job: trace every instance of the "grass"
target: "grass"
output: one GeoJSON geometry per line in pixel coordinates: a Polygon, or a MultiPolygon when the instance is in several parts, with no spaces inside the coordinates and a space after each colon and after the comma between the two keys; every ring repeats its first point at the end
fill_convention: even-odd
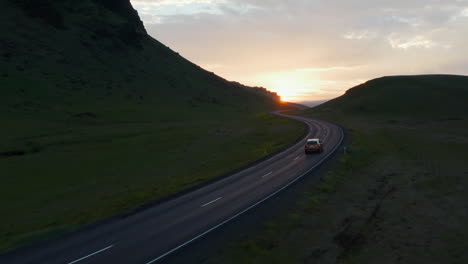
{"type": "MultiPolygon", "coordinates": [[[[345,126],[350,134],[351,141],[346,146],[346,155],[343,149],[333,167],[321,175],[320,181],[309,182],[301,196],[288,210],[230,239],[228,245],[214,248],[206,263],[468,263],[468,255],[464,250],[468,245],[468,210],[467,206],[468,168],[465,163],[468,158],[468,119],[455,108],[445,116],[435,112],[433,117],[428,113],[412,116],[397,112],[392,115],[387,111],[357,114],[340,110],[354,104],[345,96],[335,101],[301,114],[338,122],[345,126]],[[450,116],[461,116],[461,118],[450,118],[450,116]]],[[[452,98],[446,103],[456,105],[466,97],[452,98]]],[[[374,100],[386,100],[377,96],[374,100]]]]}
{"type": "Polygon", "coordinates": [[[421,261],[425,263],[466,263],[468,256],[462,250],[467,247],[468,236],[466,203],[467,199],[466,192],[468,170],[464,162],[468,158],[467,121],[445,121],[434,126],[430,121],[408,128],[402,128],[395,125],[382,125],[379,120],[352,120],[342,121],[352,132],[352,143],[347,146],[347,155],[342,154],[332,170],[322,175],[320,181],[309,185],[307,189],[285,215],[270,220],[256,229],[248,230],[230,241],[228,246],[220,247],[210,258],[209,263],[393,263],[397,262],[410,263],[421,261]],[[465,142],[452,140],[464,136],[465,142]],[[434,142],[436,138],[438,151],[434,151],[434,142]],[[445,140],[438,137],[444,135],[445,140]]]}
{"type": "Polygon", "coordinates": [[[303,132],[302,124],[267,114],[259,113],[251,116],[244,116],[228,120],[210,119],[180,122],[119,122],[103,120],[64,120],[40,121],[40,126],[28,121],[21,127],[14,123],[18,133],[2,134],[3,138],[8,137],[11,149],[24,150],[25,155],[0,158],[0,175],[4,175],[0,189],[2,196],[2,209],[5,213],[0,221],[0,226],[7,227],[1,230],[0,247],[3,251],[25,243],[39,235],[62,230],[73,229],[82,225],[129,210],[138,206],[167,196],[227,173],[276,151],[296,140],[303,132]],[[32,148],[38,151],[28,151],[32,148]]]}

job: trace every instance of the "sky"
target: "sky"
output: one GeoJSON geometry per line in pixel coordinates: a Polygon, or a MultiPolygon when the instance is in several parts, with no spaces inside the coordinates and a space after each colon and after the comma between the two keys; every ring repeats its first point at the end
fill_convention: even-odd
{"type": "Polygon", "coordinates": [[[371,79],[389,75],[433,74],[436,73],[468,75],[468,0],[251,0],[130,0],[139,14],[149,34],[194,63],[227,79],[252,86],[261,86],[278,93],[284,100],[294,102],[306,102],[330,99],[342,95],[347,89],[371,79]]]}

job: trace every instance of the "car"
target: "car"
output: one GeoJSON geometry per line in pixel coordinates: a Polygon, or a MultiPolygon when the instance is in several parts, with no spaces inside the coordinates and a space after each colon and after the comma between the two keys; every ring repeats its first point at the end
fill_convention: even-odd
{"type": "Polygon", "coordinates": [[[310,138],[312,139],[307,139],[305,146],[305,154],[317,153],[321,153],[323,152],[323,148],[322,144],[318,138],[310,138]]]}

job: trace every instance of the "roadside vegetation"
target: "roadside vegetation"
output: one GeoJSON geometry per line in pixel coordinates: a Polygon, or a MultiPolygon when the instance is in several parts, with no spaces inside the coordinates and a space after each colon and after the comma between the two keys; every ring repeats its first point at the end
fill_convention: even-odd
{"type": "Polygon", "coordinates": [[[343,96],[317,107],[298,114],[333,121],[343,125],[349,133],[350,141],[341,149],[332,169],[320,175],[320,180],[310,182],[298,201],[283,214],[279,214],[273,218],[231,239],[227,246],[214,249],[207,263],[468,263],[468,255],[465,250],[468,246],[468,197],[466,192],[468,185],[468,129],[467,108],[461,107],[468,97],[468,77],[458,76],[408,76],[377,79],[352,89],[343,96]],[[432,108],[424,103],[432,100],[439,103],[432,108]],[[443,94],[443,98],[431,98],[435,94],[443,94]],[[425,93],[416,93],[412,89],[422,89],[425,93]],[[372,108],[372,104],[385,106],[372,108]],[[404,104],[411,101],[415,104],[404,104]]]}
{"type": "Polygon", "coordinates": [[[26,122],[20,126],[8,126],[10,133],[14,127],[19,130],[11,134],[2,129],[2,138],[6,138],[11,151],[0,158],[2,209],[5,213],[1,219],[0,249],[5,250],[59,232],[67,231],[91,222],[117,214],[170,195],[223,175],[281,149],[303,135],[305,127],[300,123],[264,113],[259,113],[252,115],[233,114],[226,120],[218,118],[190,118],[184,121],[162,122],[151,120],[112,120],[86,117],[73,119],[36,120],[36,122],[26,122]]]}

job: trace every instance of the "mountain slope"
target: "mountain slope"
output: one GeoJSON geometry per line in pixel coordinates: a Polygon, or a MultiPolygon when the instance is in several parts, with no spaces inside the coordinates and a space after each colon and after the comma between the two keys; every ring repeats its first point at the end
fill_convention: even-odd
{"type": "Polygon", "coordinates": [[[195,65],[147,35],[142,23],[128,0],[85,0],[81,1],[25,0],[0,1],[0,132],[0,209],[4,212],[0,225],[0,252],[78,228],[94,221],[117,214],[195,186],[227,173],[274,152],[289,144],[304,133],[302,124],[265,114],[280,105],[278,97],[262,88],[252,88],[228,81],[195,65]]]}
{"type": "Polygon", "coordinates": [[[343,114],[368,115],[381,115],[385,114],[394,116],[419,117],[459,117],[468,115],[468,108],[464,99],[468,97],[468,76],[446,75],[423,75],[421,76],[393,76],[374,79],[350,89],[344,95],[317,107],[314,112],[328,109],[330,111],[338,111],[343,114]]]}
{"type": "Polygon", "coordinates": [[[2,1],[2,26],[4,38],[0,40],[2,60],[0,64],[2,87],[9,87],[1,92],[8,97],[8,104],[1,104],[12,110],[23,111],[35,106],[35,111],[49,109],[53,105],[69,105],[77,100],[82,107],[85,100],[89,106],[111,102],[144,104],[149,103],[179,103],[180,107],[214,106],[219,105],[232,108],[253,107],[253,102],[259,101],[260,107],[276,104],[277,99],[274,94],[265,92],[260,97],[250,89],[233,84],[191,63],[147,35],[142,23],[128,1],[56,1],[44,0],[36,1],[2,1]],[[45,105],[46,100],[52,104],[45,105]]]}

